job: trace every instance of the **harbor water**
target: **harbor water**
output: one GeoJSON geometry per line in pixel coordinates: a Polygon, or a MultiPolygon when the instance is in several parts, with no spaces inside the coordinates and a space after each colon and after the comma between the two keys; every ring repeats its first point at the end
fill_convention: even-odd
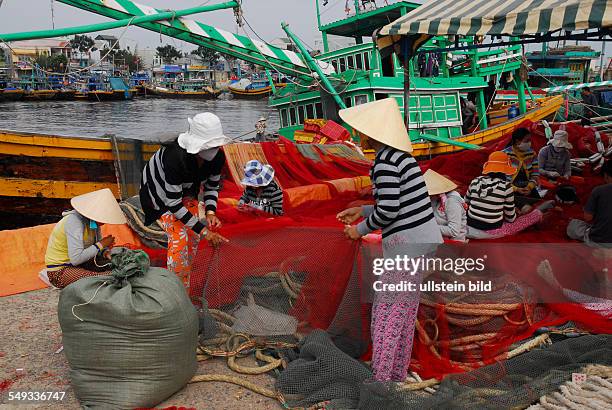
{"type": "Polygon", "coordinates": [[[268,132],[275,132],[279,129],[278,112],[268,107],[266,99],[253,101],[227,98],[223,97],[215,100],[185,100],[150,98],[136,98],[130,101],[87,102],[75,101],[15,102],[0,103],[0,129],[67,136],[97,137],[105,135],[115,135],[119,137],[147,140],[158,140],[171,138],[188,129],[187,118],[206,111],[213,112],[221,118],[225,134],[231,137],[235,137],[253,130],[257,121],[261,116],[268,117],[268,132]]]}

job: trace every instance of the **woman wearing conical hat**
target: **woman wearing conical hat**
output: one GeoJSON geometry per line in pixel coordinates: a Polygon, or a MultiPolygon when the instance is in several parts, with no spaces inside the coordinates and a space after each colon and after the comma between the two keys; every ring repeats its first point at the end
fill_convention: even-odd
{"type": "Polygon", "coordinates": [[[443,237],[456,241],[466,241],[467,225],[466,203],[460,194],[456,191],[457,185],[451,180],[429,168],[424,174],[424,178],[431,201],[436,221],[443,237]]]}
{"type": "Polygon", "coordinates": [[[115,240],[113,236],[101,237],[100,226],[104,224],[126,224],[126,219],[111,190],[107,188],[72,198],[71,203],[73,210],[64,212],[63,217],[55,226],[49,239],[45,257],[47,278],[41,276],[43,280],[47,279],[56,288],[63,288],[83,277],[110,274],[110,268],[101,261],[104,253],[113,245],[115,240]],[[100,260],[98,264],[96,257],[100,260]]]}
{"type": "MultiPolygon", "coordinates": [[[[397,256],[417,257],[432,252],[438,244],[443,242],[440,230],[435,220],[428,192],[419,166],[411,154],[412,146],[397,103],[393,97],[345,109],[340,111],[340,117],[360,135],[362,147],[376,150],[376,157],[370,173],[372,182],[375,205],[350,208],[338,214],[337,218],[346,225],[344,234],[355,240],[375,230],[382,229],[384,258],[393,259],[397,256]],[[366,218],[357,225],[350,225],[362,217],[366,218]]],[[[386,292],[376,292],[372,314],[373,359],[372,364],[375,379],[379,381],[405,381],[409,365],[420,293],[417,291],[391,295],[386,292]]],[[[416,281],[417,290],[421,272],[406,276],[406,272],[386,272],[381,282],[416,281]]]]}

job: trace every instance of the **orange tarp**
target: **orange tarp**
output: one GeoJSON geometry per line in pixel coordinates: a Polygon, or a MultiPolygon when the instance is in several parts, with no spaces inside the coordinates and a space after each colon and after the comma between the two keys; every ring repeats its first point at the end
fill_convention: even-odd
{"type": "MultiPolygon", "coordinates": [[[[47,286],[38,278],[38,274],[45,266],[44,260],[48,239],[55,224],[32,227],[13,230],[0,231],[0,263],[2,267],[0,271],[0,297],[41,289],[47,286]]],[[[103,225],[102,231],[103,236],[112,235],[116,238],[115,246],[128,245],[139,248],[142,244],[138,236],[126,225],[103,225]]]]}
{"type": "Polygon", "coordinates": [[[38,277],[38,273],[45,267],[44,260],[48,239],[55,224],[50,224],[33,227],[4,231],[0,231],[0,267],[0,296],[6,296],[39,289],[47,287],[38,277]]]}

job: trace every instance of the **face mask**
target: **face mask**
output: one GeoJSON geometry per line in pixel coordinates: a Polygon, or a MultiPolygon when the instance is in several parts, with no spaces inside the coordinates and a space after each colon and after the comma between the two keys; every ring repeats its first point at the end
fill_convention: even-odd
{"type": "Polygon", "coordinates": [[[213,149],[209,149],[201,151],[197,154],[199,157],[207,161],[211,161],[217,154],[219,149],[217,148],[211,148],[213,149]]]}
{"type": "Polygon", "coordinates": [[[517,146],[521,151],[525,152],[529,150],[530,150],[531,146],[531,142],[525,142],[518,144],[518,146],[517,146]]]}

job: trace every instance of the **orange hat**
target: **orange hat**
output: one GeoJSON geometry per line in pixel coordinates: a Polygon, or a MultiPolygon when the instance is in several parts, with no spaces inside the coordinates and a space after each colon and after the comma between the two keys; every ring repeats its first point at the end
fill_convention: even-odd
{"type": "Polygon", "coordinates": [[[507,154],[501,151],[495,151],[490,154],[487,161],[484,165],[483,170],[483,174],[496,173],[503,173],[508,175],[512,175],[516,172],[515,168],[511,166],[510,160],[507,154]]]}

